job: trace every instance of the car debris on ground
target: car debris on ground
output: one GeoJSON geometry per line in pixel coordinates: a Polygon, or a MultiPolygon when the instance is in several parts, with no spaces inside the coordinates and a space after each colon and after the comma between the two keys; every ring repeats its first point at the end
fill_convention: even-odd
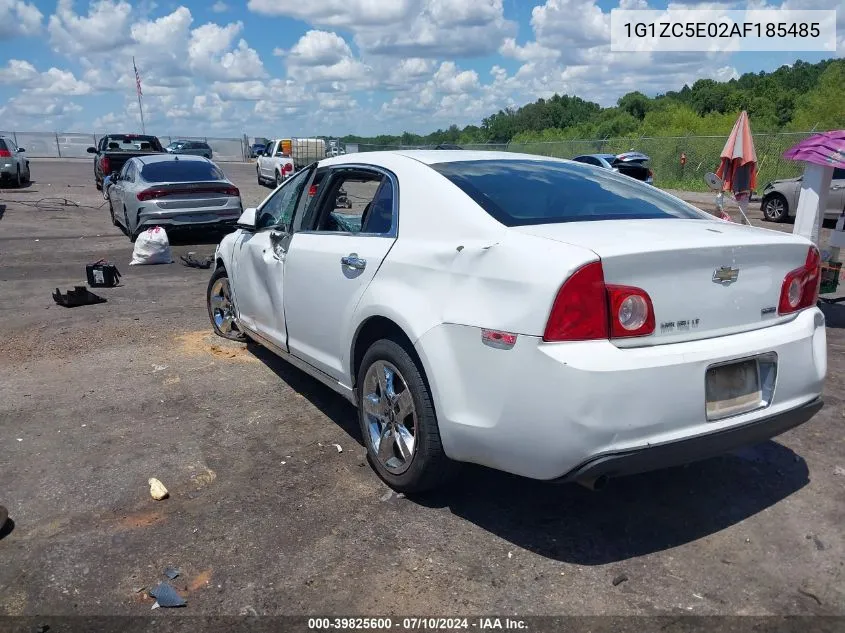
{"type": "Polygon", "coordinates": [[[156,603],[150,608],[154,609],[161,607],[168,608],[181,607],[186,605],[185,599],[181,597],[173,586],[166,582],[162,582],[148,592],[150,596],[156,599],[156,603]]]}
{"type": "Polygon", "coordinates": [[[162,483],[162,482],[155,478],[150,478],[148,482],[150,486],[150,494],[154,500],[162,500],[168,497],[169,493],[165,486],[162,483]]]}
{"type": "Polygon", "coordinates": [[[52,295],[55,302],[59,305],[70,308],[101,303],[105,303],[107,300],[94,293],[90,292],[85,286],[75,286],[73,290],[69,290],[65,293],[61,293],[60,289],[56,288],[52,295]]]}

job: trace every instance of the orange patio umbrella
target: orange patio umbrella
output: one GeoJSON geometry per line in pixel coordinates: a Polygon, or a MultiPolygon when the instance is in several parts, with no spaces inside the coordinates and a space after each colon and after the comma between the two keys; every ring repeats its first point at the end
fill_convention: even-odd
{"type": "Polygon", "coordinates": [[[742,111],[736,122],[720,156],[720,165],[716,173],[723,181],[722,191],[732,191],[734,195],[746,193],[748,194],[756,188],[757,159],[747,111],[742,111]]]}
{"type": "Polygon", "coordinates": [[[751,192],[756,189],[757,165],[757,159],[747,111],[742,111],[736,122],[720,156],[720,164],[716,174],[722,181],[722,191],[731,191],[738,204],[745,223],[750,224],[746,215],[747,207],[751,192]]]}

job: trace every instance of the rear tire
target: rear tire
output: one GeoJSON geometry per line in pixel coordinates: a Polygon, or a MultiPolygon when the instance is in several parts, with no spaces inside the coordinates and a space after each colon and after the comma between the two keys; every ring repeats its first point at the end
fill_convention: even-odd
{"type": "Polygon", "coordinates": [[[31,182],[31,166],[27,160],[26,167],[26,174],[24,178],[24,182],[28,184],[31,182]]]}
{"type": "Polygon", "coordinates": [[[415,493],[433,489],[443,484],[455,474],[458,466],[444,454],[430,390],[415,360],[403,346],[392,340],[382,339],[375,342],[365,353],[358,371],[356,390],[358,401],[359,423],[370,463],[379,476],[394,490],[405,493],[415,493]],[[382,381],[379,375],[390,376],[382,381]]]}
{"type": "Polygon", "coordinates": [[[284,180],[281,173],[277,171],[275,175],[275,186],[278,188],[284,181],[284,180]]]}
{"type": "Polygon", "coordinates": [[[258,167],[256,167],[257,183],[262,186],[264,185],[264,180],[262,179],[260,171],[258,167]]]}
{"type": "Polygon", "coordinates": [[[768,221],[781,223],[787,221],[789,217],[789,213],[788,204],[784,196],[777,194],[773,194],[764,201],[762,207],[764,218],[768,221]]]}
{"type": "Polygon", "coordinates": [[[16,174],[14,182],[14,187],[18,188],[22,187],[22,179],[20,170],[20,166],[18,165],[16,170],[16,174]]]}
{"type": "Polygon", "coordinates": [[[231,289],[227,272],[224,267],[219,266],[212,275],[207,288],[207,310],[214,332],[220,337],[239,342],[243,342],[247,340],[246,336],[238,329],[234,321],[235,315],[235,308],[231,298],[231,289]]]}

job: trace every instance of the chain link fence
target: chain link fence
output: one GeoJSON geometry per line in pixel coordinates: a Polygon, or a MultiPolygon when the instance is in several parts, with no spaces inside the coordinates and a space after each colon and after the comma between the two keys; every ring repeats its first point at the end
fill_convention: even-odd
{"type": "MultiPolygon", "coordinates": [[[[96,146],[102,135],[85,133],[0,131],[0,135],[11,137],[19,147],[25,148],[27,156],[35,158],[88,158],[92,155],[87,153],[88,147],[96,146]]],[[[204,141],[212,148],[212,159],[222,162],[239,162],[247,160],[247,146],[244,137],[229,138],[225,137],[179,136],[158,136],[162,145],[166,146],[177,140],[204,141]]]]}
{"type": "MultiPolygon", "coordinates": [[[[614,154],[633,150],[649,155],[656,185],[666,188],[705,191],[704,175],[718,168],[720,154],[726,140],[726,136],[699,136],[687,135],[671,137],[637,137],[526,142],[463,144],[462,149],[518,152],[562,158],[572,158],[581,154],[607,153],[614,154]]],[[[96,145],[101,136],[95,134],[73,133],[7,132],[0,131],[2,135],[10,136],[34,158],[88,158],[87,148],[96,145]]],[[[755,134],[754,139],[758,162],[758,191],[767,181],[798,176],[802,173],[802,164],[782,158],[783,152],[812,133],[797,133],[755,134]]],[[[225,162],[247,161],[250,157],[249,137],[232,138],[218,137],[168,136],[158,136],[163,146],[177,140],[195,140],[207,142],[211,146],[214,160],[225,162]]],[[[348,143],[347,150],[364,152],[403,149],[434,149],[435,145],[384,145],[348,143]]]]}
{"type": "MultiPolygon", "coordinates": [[[[650,157],[649,165],[654,172],[654,183],[664,188],[705,191],[707,187],[704,178],[706,173],[715,171],[719,165],[719,156],[727,140],[727,136],[699,136],[688,135],[672,137],[637,137],[527,142],[512,142],[504,144],[462,144],[461,148],[469,150],[490,150],[516,152],[560,158],[572,158],[579,155],[600,153],[615,154],[630,151],[642,152],[650,157]]],[[[788,149],[813,133],[797,133],[755,134],[754,140],[758,163],[758,192],[767,181],[800,176],[804,167],[798,162],[784,159],[782,155],[788,149]]],[[[397,149],[433,149],[434,146],[400,146],[358,144],[360,151],[371,151],[397,149]]]]}

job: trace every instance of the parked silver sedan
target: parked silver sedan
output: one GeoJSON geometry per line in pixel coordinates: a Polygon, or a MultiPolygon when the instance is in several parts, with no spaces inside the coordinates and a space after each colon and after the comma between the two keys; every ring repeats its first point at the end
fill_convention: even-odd
{"type": "Polygon", "coordinates": [[[0,136],[0,185],[6,180],[19,188],[24,183],[30,181],[31,177],[29,160],[26,158],[24,148],[17,147],[12,137],[0,136]]]}
{"type": "Polygon", "coordinates": [[[133,242],[141,232],[154,226],[161,226],[166,229],[199,228],[217,228],[235,224],[242,212],[242,204],[238,188],[228,180],[218,166],[206,158],[189,155],[156,154],[131,158],[123,167],[119,174],[110,174],[104,186],[112,220],[115,225],[123,228],[133,242]]]}
{"type": "MultiPolygon", "coordinates": [[[[761,209],[766,220],[776,222],[784,222],[795,217],[801,189],[802,177],[778,180],[766,184],[762,190],[761,209]]],[[[825,217],[830,218],[839,216],[845,209],[845,169],[835,167],[830,187],[825,213],[825,217]]]]}

